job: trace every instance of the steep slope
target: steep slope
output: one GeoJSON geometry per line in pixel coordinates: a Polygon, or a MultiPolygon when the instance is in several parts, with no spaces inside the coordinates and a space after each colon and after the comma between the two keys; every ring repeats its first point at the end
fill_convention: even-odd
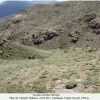
{"type": "Polygon", "coordinates": [[[32,47],[28,47],[18,43],[19,42],[14,42],[6,40],[7,39],[0,38],[0,60],[1,58],[6,59],[34,59],[38,58],[47,57],[49,55],[50,55],[51,52],[50,51],[40,50],[32,47]]]}
{"type": "Polygon", "coordinates": [[[38,47],[36,48],[47,49],[64,48],[69,47],[75,45],[79,47],[80,46],[100,47],[99,40],[100,36],[96,34],[95,33],[94,29],[92,29],[89,25],[91,20],[95,19],[100,17],[100,2],[96,1],[90,2],[82,2],[76,1],[74,2],[65,2],[47,5],[38,4],[34,6],[26,8],[26,9],[19,12],[18,14],[14,15],[7,20],[3,22],[0,23],[1,28],[0,26],[1,34],[0,32],[1,37],[5,37],[9,40],[12,41],[16,41],[24,45],[38,47]]]}

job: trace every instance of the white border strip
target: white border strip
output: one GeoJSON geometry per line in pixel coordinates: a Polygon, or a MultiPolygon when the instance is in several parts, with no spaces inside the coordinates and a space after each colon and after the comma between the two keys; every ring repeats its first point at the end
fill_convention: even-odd
{"type": "Polygon", "coordinates": [[[66,94],[64,93],[65,94],[53,93],[42,93],[44,94],[40,93],[36,93],[32,94],[33,93],[29,94],[31,93],[25,93],[21,94],[23,93],[19,94],[20,93],[17,94],[13,93],[15,94],[11,94],[7,93],[9,94],[0,94],[0,100],[100,100],[100,94],[94,94],[96,93],[92,94],[94,93],[90,94],[86,93],[87,94],[76,93],[78,94],[72,94],[68,93],[70,94],[66,94]]]}

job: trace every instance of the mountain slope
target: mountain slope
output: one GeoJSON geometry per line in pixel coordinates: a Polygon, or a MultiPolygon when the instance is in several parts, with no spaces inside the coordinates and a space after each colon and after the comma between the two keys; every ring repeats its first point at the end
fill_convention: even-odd
{"type": "Polygon", "coordinates": [[[79,47],[80,46],[85,46],[89,45],[91,47],[100,47],[99,40],[99,35],[95,34],[94,29],[92,29],[89,25],[89,21],[85,21],[85,19],[89,17],[90,19],[90,21],[96,18],[99,18],[100,16],[99,12],[100,6],[100,2],[81,2],[77,1],[79,2],[65,2],[47,5],[38,4],[34,6],[30,7],[29,7],[15,15],[14,15],[7,20],[3,22],[2,20],[1,24],[2,24],[0,29],[1,31],[1,37],[5,37],[9,40],[18,42],[24,45],[37,47],[38,48],[47,49],[64,48],[69,47],[75,45],[79,47]],[[93,16],[94,16],[92,19],[90,18],[93,16]]]}
{"type": "Polygon", "coordinates": [[[50,92],[61,93],[89,93],[93,92],[96,93],[100,93],[100,36],[100,2],[80,2],[65,2],[47,5],[40,4],[34,5],[36,6],[29,7],[10,17],[0,19],[0,93],[44,93],[50,92]],[[48,50],[41,50],[46,49],[48,50]]]}

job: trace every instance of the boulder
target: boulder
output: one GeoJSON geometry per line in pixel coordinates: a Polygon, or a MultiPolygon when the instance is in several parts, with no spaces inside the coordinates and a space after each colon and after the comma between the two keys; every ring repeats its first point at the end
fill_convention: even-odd
{"type": "Polygon", "coordinates": [[[33,34],[32,37],[34,39],[38,38],[37,37],[37,35],[33,34]]]}
{"type": "Polygon", "coordinates": [[[79,40],[78,39],[77,37],[70,37],[70,42],[75,43],[79,40]]]}
{"type": "Polygon", "coordinates": [[[96,35],[100,34],[100,29],[96,29],[92,31],[94,32],[93,33],[97,34],[96,35]]]}
{"type": "Polygon", "coordinates": [[[16,24],[21,22],[23,20],[19,19],[16,19],[15,21],[15,19],[11,21],[13,24],[16,24]]]}
{"type": "Polygon", "coordinates": [[[51,31],[48,31],[45,33],[44,40],[48,40],[51,39],[56,36],[60,36],[54,31],[55,32],[51,31]]]}
{"type": "Polygon", "coordinates": [[[45,41],[49,40],[56,36],[60,36],[55,32],[57,31],[43,31],[42,34],[44,34],[40,37],[41,36],[35,36],[33,33],[32,37],[34,38],[34,44],[37,45],[38,45],[44,42],[45,41]]]}
{"type": "Polygon", "coordinates": [[[100,18],[95,18],[94,20],[90,21],[89,26],[91,29],[100,29],[100,18]]]}
{"type": "Polygon", "coordinates": [[[44,39],[42,38],[38,39],[34,39],[34,44],[37,45],[38,45],[44,42],[44,39]]]}
{"type": "Polygon", "coordinates": [[[43,40],[47,41],[48,40],[48,36],[46,35],[42,37],[45,39],[43,40]]]}
{"type": "Polygon", "coordinates": [[[73,33],[74,34],[70,33],[69,36],[70,42],[75,43],[77,42],[79,38],[78,39],[79,36],[73,33]]]}
{"type": "Polygon", "coordinates": [[[74,37],[74,34],[70,33],[67,35],[70,37],[74,37]]]}
{"type": "Polygon", "coordinates": [[[38,45],[39,43],[38,39],[35,39],[34,42],[35,45],[38,45]]]}
{"type": "Polygon", "coordinates": [[[15,38],[11,36],[10,36],[6,39],[9,40],[15,40],[15,38]]]}
{"type": "Polygon", "coordinates": [[[94,13],[90,13],[86,14],[83,18],[83,19],[85,22],[89,22],[94,19],[96,18],[96,14],[94,13]]]}

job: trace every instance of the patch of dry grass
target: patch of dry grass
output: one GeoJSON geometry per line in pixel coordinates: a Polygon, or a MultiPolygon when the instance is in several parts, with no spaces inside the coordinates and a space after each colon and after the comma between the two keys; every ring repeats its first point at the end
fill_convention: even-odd
{"type": "MultiPolygon", "coordinates": [[[[50,51],[52,52],[50,56],[46,58],[34,59],[13,60],[6,60],[0,59],[0,92],[12,92],[12,90],[6,91],[4,90],[7,88],[12,87],[15,83],[15,85],[17,89],[14,89],[18,92],[36,92],[37,88],[35,91],[33,87],[34,84],[37,86],[34,87],[36,88],[38,87],[38,83],[37,85],[35,83],[35,82],[39,80],[39,81],[43,80],[45,83],[45,89],[49,90],[49,89],[54,92],[58,92],[62,91],[64,93],[69,93],[69,92],[73,93],[73,92],[75,93],[80,92],[78,93],[86,92],[90,92],[95,89],[93,86],[96,86],[96,88],[99,83],[100,85],[100,79],[99,77],[100,73],[100,69],[99,64],[100,66],[99,58],[100,52],[99,50],[94,52],[95,51],[90,52],[83,50],[85,49],[72,47],[73,48],[66,49],[67,51],[66,53],[64,48],[64,50],[56,49],[58,50],[54,50],[50,51]],[[70,90],[66,89],[65,88],[65,84],[71,80],[75,80],[77,83],[77,87],[74,88],[70,90]],[[20,86],[19,83],[21,80],[21,85],[22,89],[24,87],[23,91],[18,90],[20,86]],[[28,87],[28,91],[27,89],[28,87]]],[[[42,88],[41,86],[40,88],[42,88]]]]}

